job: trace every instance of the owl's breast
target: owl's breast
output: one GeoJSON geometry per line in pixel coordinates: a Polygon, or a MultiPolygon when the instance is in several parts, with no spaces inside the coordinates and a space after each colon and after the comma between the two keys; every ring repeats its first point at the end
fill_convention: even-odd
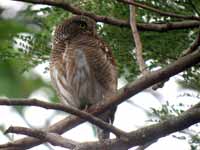
{"type": "Polygon", "coordinates": [[[51,70],[51,75],[53,83],[54,84],[59,96],[60,96],[61,100],[68,104],[78,108],[84,107],[84,105],[94,104],[95,103],[102,99],[102,92],[101,87],[97,81],[96,82],[95,77],[88,63],[86,55],[84,50],[80,48],[74,48],[76,49],[68,48],[63,55],[62,61],[58,64],[53,66],[51,70]]]}

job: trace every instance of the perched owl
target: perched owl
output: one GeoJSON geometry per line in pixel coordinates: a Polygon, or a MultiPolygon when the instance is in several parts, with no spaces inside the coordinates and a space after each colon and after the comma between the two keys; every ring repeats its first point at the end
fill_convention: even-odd
{"type": "MultiPolygon", "coordinates": [[[[50,71],[51,76],[53,85],[55,88],[59,97],[64,104],[72,106],[81,109],[85,109],[86,107],[96,103],[102,100],[106,97],[112,96],[116,92],[117,88],[117,73],[115,61],[112,54],[111,50],[101,38],[97,35],[96,26],[96,22],[92,19],[88,17],[84,16],[75,16],[60,23],[57,27],[54,34],[53,45],[51,56],[50,71]]],[[[114,118],[114,115],[116,108],[111,109],[113,110],[109,110],[100,116],[100,118],[107,122],[112,123],[114,118]]],[[[97,129],[97,133],[99,140],[109,138],[109,132],[97,129]]]]}

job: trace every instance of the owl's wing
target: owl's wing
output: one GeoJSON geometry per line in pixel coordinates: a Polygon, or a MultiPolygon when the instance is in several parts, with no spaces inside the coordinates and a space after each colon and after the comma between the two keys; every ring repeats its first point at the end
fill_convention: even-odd
{"type": "MultiPolygon", "coordinates": [[[[89,74],[91,78],[95,77],[94,78],[105,91],[114,92],[116,91],[117,87],[117,70],[114,58],[113,57],[112,52],[109,46],[107,46],[105,42],[101,39],[98,37],[83,35],[78,37],[72,41],[70,41],[68,45],[66,42],[65,51],[63,55],[63,64],[67,64],[69,65],[65,66],[66,70],[70,70],[66,76],[69,77],[74,77],[75,71],[77,69],[81,70],[82,69],[85,74],[89,74]]],[[[71,79],[68,80],[71,81],[71,79]]]]}
{"type": "Polygon", "coordinates": [[[98,67],[96,72],[95,75],[97,79],[106,90],[111,90],[112,92],[116,92],[117,88],[117,80],[118,76],[117,72],[117,68],[111,48],[105,43],[100,39],[98,39],[99,43],[100,43],[99,46],[98,51],[100,56],[96,58],[100,60],[99,61],[98,67]]]}
{"type": "MultiPolygon", "coordinates": [[[[109,97],[114,95],[115,93],[116,95],[117,87],[117,70],[113,55],[111,50],[101,39],[97,37],[96,39],[92,38],[88,38],[87,40],[89,44],[85,44],[84,47],[85,54],[87,55],[87,59],[88,63],[90,66],[91,71],[94,75],[95,78],[99,84],[101,88],[102,89],[98,89],[103,91],[103,99],[101,99],[102,101],[105,97],[105,100],[109,100],[109,97]]],[[[114,106],[108,109],[105,113],[101,114],[100,118],[104,121],[112,124],[114,120],[114,115],[116,110],[116,106],[114,106]]],[[[96,128],[97,135],[99,139],[100,140],[109,138],[109,132],[105,130],[99,129],[101,128],[96,128]]]]}
{"type": "Polygon", "coordinates": [[[104,87],[105,92],[109,92],[108,93],[112,92],[116,92],[117,88],[117,70],[114,58],[111,50],[102,39],[98,38],[100,37],[92,38],[89,37],[85,39],[87,39],[87,43],[90,43],[83,46],[84,52],[87,58],[88,63],[90,67],[91,71],[94,75],[95,78],[98,82],[103,89],[104,87]]]}

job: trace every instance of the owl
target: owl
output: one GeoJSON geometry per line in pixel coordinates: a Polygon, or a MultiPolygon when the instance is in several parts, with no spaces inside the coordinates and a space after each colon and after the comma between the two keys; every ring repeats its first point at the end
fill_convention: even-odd
{"type": "MultiPolygon", "coordinates": [[[[110,48],[97,34],[96,26],[96,22],[92,19],[88,17],[84,16],[75,16],[63,21],[56,27],[53,39],[53,43],[50,61],[50,72],[53,86],[54,86],[60,99],[64,104],[80,109],[84,109],[115,94],[117,89],[117,73],[116,64],[110,48]]],[[[115,107],[98,116],[103,120],[109,123],[113,123],[116,107],[115,107]]],[[[101,129],[97,128],[97,135],[100,140],[109,138],[109,132],[101,129]]]]}

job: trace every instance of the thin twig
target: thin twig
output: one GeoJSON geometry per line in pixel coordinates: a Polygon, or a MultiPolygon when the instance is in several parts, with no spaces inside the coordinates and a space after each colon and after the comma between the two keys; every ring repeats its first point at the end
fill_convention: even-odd
{"type": "Polygon", "coordinates": [[[21,99],[13,100],[15,99],[9,100],[11,99],[6,99],[0,98],[0,105],[15,106],[36,106],[48,109],[51,109],[63,111],[77,116],[90,122],[93,124],[97,125],[99,127],[107,130],[113,133],[117,136],[123,138],[127,137],[126,136],[126,133],[123,131],[119,129],[118,129],[112,125],[107,123],[96,117],[84,111],[82,111],[78,109],[71,107],[59,104],[54,104],[42,101],[40,101],[36,99],[21,99]]]}
{"type": "Polygon", "coordinates": [[[183,19],[196,20],[200,20],[200,17],[194,16],[190,16],[180,15],[178,14],[165,11],[163,11],[154,7],[140,2],[136,2],[132,0],[133,1],[129,0],[117,0],[117,1],[125,3],[131,5],[142,8],[148,10],[155,12],[163,16],[167,16],[179,18],[183,19]]]}
{"type": "Polygon", "coordinates": [[[181,53],[180,57],[187,55],[190,53],[191,53],[197,49],[200,45],[200,34],[199,32],[196,38],[189,48],[185,50],[181,53]]]}
{"type": "MultiPolygon", "coordinates": [[[[36,138],[41,139],[39,140],[44,140],[55,146],[60,146],[65,148],[69,148],[72,149],[76,147],[79,143],[71,140],[69,139],[64,138],[61,136],[55,133],[51,133],[45,132],[41,130],[33,129],[22,127],[12,127],[14,126],[10,127],[5,131],[5,134],[12,133],[21,134],[36,138]]],[[[0,148],[3,148],[3,146],[2,144],[0,148]]],[[[14,146],[13,144],[12,146],[14,146]]]]}
{"type": "Polygon", "coordinates": [[[144,61],[143,56],[142,49],[143,49],[141,40],[140,35],[137,29],[136,22],[136,10],[135,6],[130,5],[129,7],[130,9],[130,23],[132,31],[132,33],[135,43],[136,49],[135,47],[136,55],[137,63],[138,63],[140,71],[143,74],[147,73],[146,72],[147,67],[144,61]]]}
{"type": "Polygon", "coordinates": [[[200,22],[198,21],[179,21],[177,22],[160,23],[146,23],[148,24],[142,23],[138,23],[137,25],[139,30],[142,31],[152,31],[163,32],[175,30],[186,29],[198,28],[200,24],[200,22]]]}
{"type": "MultiPolygon", "coordinates": [[[[18,1],[36,4],[42,4],[46,5],[55,6],[59,8],[61,8],[70,12],[77,15],[84,15],[92,18],[98,22],[101,22],[121,27],[130,27],[129,21],[127,20],[118,19],[105,16],[96,15],[93,13],[86,11],[84,11],[78,8],[73,6],[66,2],[61,0],[51,1],[53,0],[11,0],[14,1],[18,1]]],[[[139,30],[144,31],[154,31],[163,32],[172,30],[181,29],[195,28],[199,26],[200,22],[198,21],[182,21],[178,22],[175,22],[159,24],[153,23],[138,23],[137,25],[139,30]]]]}
{"type": "MultiPolygon", "coordinates": [[[[33,128],[33,127],[28,121],[25,117],[25,116],[20,113],[20,112],[16,110],[15,113],[17,113],[23,120],[29,128],[33,128]]],[[[54,150],[48,143],[44,143],[45,146],[50,150],[54,150]]],[[[16,108],[15,107],[15,109],[16,109],[16,108]]],[[[47,125],[46,124],[46,126],[47,126],[47,125]]]]}

